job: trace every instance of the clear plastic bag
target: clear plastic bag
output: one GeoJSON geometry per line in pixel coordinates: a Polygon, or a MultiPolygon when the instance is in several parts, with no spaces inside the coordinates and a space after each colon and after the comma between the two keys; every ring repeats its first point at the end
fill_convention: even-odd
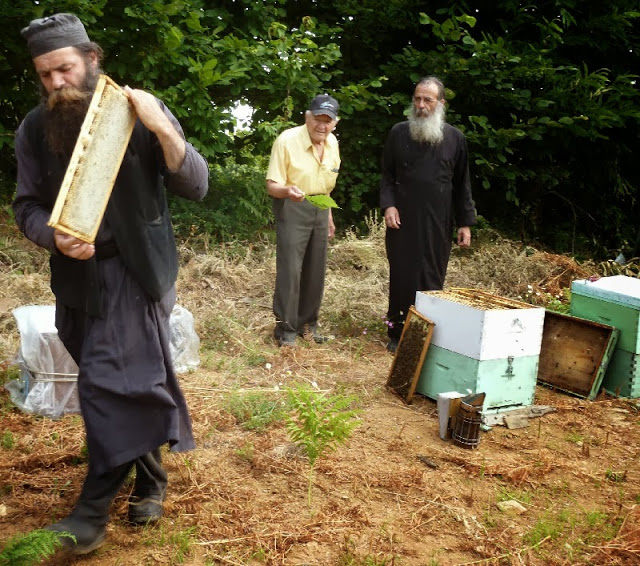
{"type": "Polygon", "coordinates": [[[175,305],[172,311],[170,319],[170,349],[174,367],[176,373],[186,373],[197,368],[200,364],[199,351],[200,341],[195,330],[194,318],[191,312],[182,306],[175,305]]]}
{"type": "MultiPolygon", "coordinates": [[[[20,369],[20,378],[9,382],[4,386],[9,392],[13,403],[23,411],[56,419],[68,413],[80,413],[77,389],[78,367],[60,340],[55,325],[55,305],[31,305],[17,308],[12,311],[18,326],[21,342],[15,361],[20,369]]],[[[176,373],[185,373],[193,370],[199,366],[199,339],[195,331],[193,316],[186,308],[176,305],[171,313],[170,322],[170,349],[176,373]]]]}
{"type": "Polygon", "coordinates": [[[22,411],[50,417],[56,419],[67,413],[80,413],[77,389],[78,368],[59,338],[55,324],[55,305],[31,305],[17,308],[12,311],[17,323],[20,334],[21,344],[15,360],[20,369],[20,378],[5,384],[13,401],[22,411]]]}

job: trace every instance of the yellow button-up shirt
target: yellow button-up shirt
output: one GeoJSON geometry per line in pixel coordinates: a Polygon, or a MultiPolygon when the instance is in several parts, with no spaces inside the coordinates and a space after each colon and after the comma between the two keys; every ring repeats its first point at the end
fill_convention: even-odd
{"type": "Polygon", "coordinates": [[[329,134],[326,139],[322,162],[319,160],[312,143],[306,124],[285,130],[280,134],[273,144],[266,179],[286,186],[295,185],[307,195],[324,194],[329,194],[335,186],[340,166],[340,160],[338,142],[334,134],[329,134]]]}

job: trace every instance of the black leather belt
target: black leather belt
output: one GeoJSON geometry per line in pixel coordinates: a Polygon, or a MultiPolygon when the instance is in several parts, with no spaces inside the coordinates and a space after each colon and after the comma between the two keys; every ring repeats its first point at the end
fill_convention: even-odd
{"type": "Polygon", "coordinates": [[[108,259],[114,257],[119,254],[118,248],[114,241],[99,245],[96,245],[95,250],[95,256],[97,261],[108,259]]]}

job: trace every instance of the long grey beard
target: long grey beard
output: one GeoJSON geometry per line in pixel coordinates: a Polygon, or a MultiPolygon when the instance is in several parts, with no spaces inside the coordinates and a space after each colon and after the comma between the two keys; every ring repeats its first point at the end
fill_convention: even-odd
{"type": "Polygon", "coordinates": [[[444,133],[445,115],[445,110],[444,105],[439,104],[431,114],[427,116],[416,116],[415,107],[412,106],[408,117],[411,137],[414,141],[436,145],[442,141],[444,133]]]}

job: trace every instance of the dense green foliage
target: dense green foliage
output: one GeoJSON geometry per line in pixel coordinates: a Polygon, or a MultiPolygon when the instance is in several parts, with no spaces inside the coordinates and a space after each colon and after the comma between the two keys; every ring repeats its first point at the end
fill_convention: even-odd
{"type": "Polygon", "coordinates": [[[231,157],[223,163],[214,162],[210,168],[210,191],[201,203],[170,196],[170,204],[174,226],[179,238],[183,239],[209,234],[217,239],[228,240],[238,239],[249,240],[271,222],[271,200],[265,189],[264,175],[266,168],[265,160],[259,158],[250,163],[239,164],[231,157]]]}
{"type": "Polygon", "coordinates": [[[276,133],[300,121],[310,97],[326,90],[341,101],[341,120],[336,133],[341,141],[342,167],[334,197],[341,209],[336,216],[338,227],[360,222],[368,210],[377,206],[380,152],[388,129],[404,115],[415,81],[425,74],[438,74],[448,87],[448,120],[466,132],[470,149],[474,194],[480,213],[493,225],[513,228],[525,238],[542,239],[559,251],[575,251],[580,247],[621,248],[636,237],[640,172],[634,160],[640,149],[640,96],[636,74],[640,61],[640,11],[636,0],[543,0],[530,4],[515,1],[333,0],[226,0],[213,4],[198,0],[151,1],[147,0],[46,0],[18,3],[0,0],[5,23],[0,51],[0,197],[6,202],[14,190],[15,166],[12,150],[13,132],[39,95],[20,29],[32,18],[58,11],[73,11],[88,25],[90,36],[105,48],[105,71],[120,83],[152,90],[167,103],[181,121],[189,138],[213,164],[212,191],[221,186],[231,188],[242,165],[252,171],[237,213],[230,192],[204,204],[208,221],[193,220],[218,236],[238,238],[249,217],[252,229],[269,218],[268,201],[262,199],[264,162],[276,133]],[[253,107],[251,130],[237,134],[232,109],[240,101],[253,107]]]}

